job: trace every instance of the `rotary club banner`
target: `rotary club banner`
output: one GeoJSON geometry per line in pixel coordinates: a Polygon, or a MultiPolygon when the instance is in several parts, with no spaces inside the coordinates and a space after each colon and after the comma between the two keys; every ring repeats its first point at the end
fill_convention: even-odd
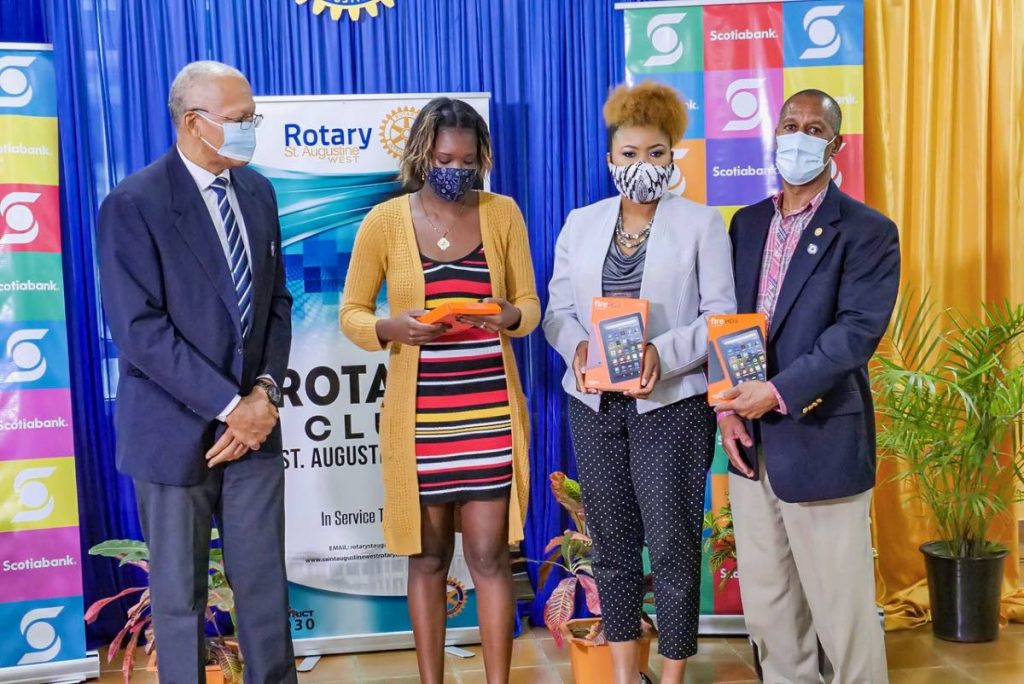
{"type": "Polygon", "coordinates": [[[95,657],[86,659],[77,499],[59,215],[56,91],[52,52],[48,46],[0,44],[0,587],[0,681],[54,681],[99,672],[95,657]]]}
{"type": "MultiPolygon", "coordinates": [[[[864,200],[863,0],[712,2],[693,0],[672,1],[619,3],[616,7],[624,10],[627,83],[651,79],[674,87],[687,105],[690,120],[683,138],[674,145],[673,156],[678,172],[673,176],[671,190],[694,201],[719,208],[727,225],[738,208],[758,202],[782,188],[774,164],[775,126],[782,103],[791,95],[810,87],[828,92],[841,105],[843,146],[832,162],[832,179],[848,195],[864,200]]],[[[734,562],[728,561],[712,575],[709,562],[714,549],[704,553],[701,612],[710,616],[737,615],[742,611],[734,562]]],[[[719,443],[707,488],[706,506],[718,523],[728,525],[727,458],[719,443]]]]}
{"type": "MultiPolygon", "coordinates": [[[[278,200],[287,283],[293,297],[293,340],[289,368],[282,389],[285,404],[281,412],[286,470],[286,557],[291,611],[289,617],[297,655],[413,647],[406,599],[407,558],[390,555],[385,548],[382,527],[383,488],[380,475],[379,412],[387,375],[387,354],[362,351],[343,336],[338,326],[339,308],[355,236],[364,216],[373,206],[402,193],[397,177],[399,160],[416,114],[432,97],[421,95],[383,95],[379,96],[257,97],[258,110],[264,117],[252,166],[272,181],[278,200]]],[[[467,566],[458,544],[448,580],[448,643],[478,643],[476,600],[467,566]]],[[[488,119],[487,95],[453,95],[471,104],[488,119]]],[[[378,299],[378,313],[389,316],[383,288],[378,299]]]]}

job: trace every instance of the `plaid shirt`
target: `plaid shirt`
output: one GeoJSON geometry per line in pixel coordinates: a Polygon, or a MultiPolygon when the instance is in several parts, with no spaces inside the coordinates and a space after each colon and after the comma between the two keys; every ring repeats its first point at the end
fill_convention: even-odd
{"type": "Polygon", "coordinates": [[[804,231],[822,203],[827,191],[827,187],[818,194],[807,204],[796,212],[784,217],[782,213],[782,192],[772,198],[775,210],[769,229],[764,251],[757,303],[757,312],[765,314],[770,327],[784,279],[790,263],[804,231]]]}

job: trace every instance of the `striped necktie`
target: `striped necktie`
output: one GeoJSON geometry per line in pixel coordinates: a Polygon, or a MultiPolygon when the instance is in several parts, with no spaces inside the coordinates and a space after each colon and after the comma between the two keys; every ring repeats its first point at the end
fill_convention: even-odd
{"type": "Polygon", "coordinates": [[[229,253],[229,264],[241,315],[240,319],[243,337],[247,337],[251,329],[252,315],[252,278],[249,262],[241,234],[240,228],[227,196],[228,179],[224,177],[217,177],[210,186],[217,198],[218,209],[226,235],[229,253]]]}

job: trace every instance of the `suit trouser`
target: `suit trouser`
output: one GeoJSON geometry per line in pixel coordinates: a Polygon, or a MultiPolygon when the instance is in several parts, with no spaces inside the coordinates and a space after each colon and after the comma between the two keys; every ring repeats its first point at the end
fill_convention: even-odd
{"type": "Polygon", "coordinates": [[[703,395],[685,399],[644,414],[637,413],[635,400],[616,393],[604,393],[598,413],[573,397],[569,401],[569,415],[588,526],[594,542],[593,566],[600,597],[606,636],[613,643],[639,639],[644,585],[642,555],[645,539],[649,548],[659,631],[659,653],[670,659],[684,659],[696,654],[699,613],[702,520],[706,478],[714,450],[715,418],[703,395]]]}
{"type": "Polygon", "coordinates": [[[216,516],[223,546],[225,570],[236,601],[237,632],[245,663],[244,679],[247,684],[275,684],[296,682],[293,651],[288,622],[288,604],[284,557],[284,470],[281,458],[245,458],[208,471],[203,482],[192,486],[172,486],[135,479],[140,518],[150,554],[150,584],[155,635],[157,639],[159,677],[162,684],[192,684],[205,681],[206,646],[205,639],[205,611],[207,603],[209,553],[212,516],[216,516]]]}
{"type": "Polygon", "coordinates": [[[872,544],[869,523],[871,491],[845,498],[798,504],[783,502],[775,495],[763,466],[758,482],[730,473],[729,487],[736,538],[742,602],[746,624],[759,653],[765,684],[808,684],[820,682],[817,643],[819,639],[834,673],[833,684],[884,684],[888,681],[883,633],[876,610],[872,544]]]}

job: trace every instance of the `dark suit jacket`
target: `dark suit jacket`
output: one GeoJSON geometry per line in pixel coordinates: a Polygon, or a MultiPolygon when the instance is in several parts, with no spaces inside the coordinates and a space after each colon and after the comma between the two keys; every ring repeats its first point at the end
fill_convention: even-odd
{"type": "MultiPolygon", "coordinates": [[[[774,492],[785,502],[807,502],[852,496],[872,488],[875,482],[876,445],[874,415],[867,365],[888,325],[898,292],[900,259],[897,228],[891,220],[840,191],[831,183],[825,198],[803,234],[786,274],[768,337],[768,375],[786,404],[788,416],[774,412],[747,426],[756,445],[743,453],[757,473],[759,447],[766,456],[766,467],[774,492]]],[[[763,253],[774,210],[771,198],[736,212],[731,228],[738,312],[756,312],[763,253]]]]}
{"type": "MultiPolygon", "coordinates": [[[[270,181],[251,169],[239,168],[230,173],[249,241],[253,288],[253,323],[249,338],[243,342],[237,298],[224,252],[203,197],[174,147],[163,158],[123,180],[104,200],[99,214],[99,255],[102,296],[107,322],[120,356],[120,374],[115,415],[118,469],[131,477],[165,484],[186,485],[199,483],[206,469],[204,455],[225,427],[215,419],[236,394],[247,395],[260,375],[268,374],[281,385],[287,368],[291,339],[291,298],[285,282],[276,199],[270,181]]],[[[258,453],[251,457],[281,457],[282,445],[279,425],[258,453]]]]}

